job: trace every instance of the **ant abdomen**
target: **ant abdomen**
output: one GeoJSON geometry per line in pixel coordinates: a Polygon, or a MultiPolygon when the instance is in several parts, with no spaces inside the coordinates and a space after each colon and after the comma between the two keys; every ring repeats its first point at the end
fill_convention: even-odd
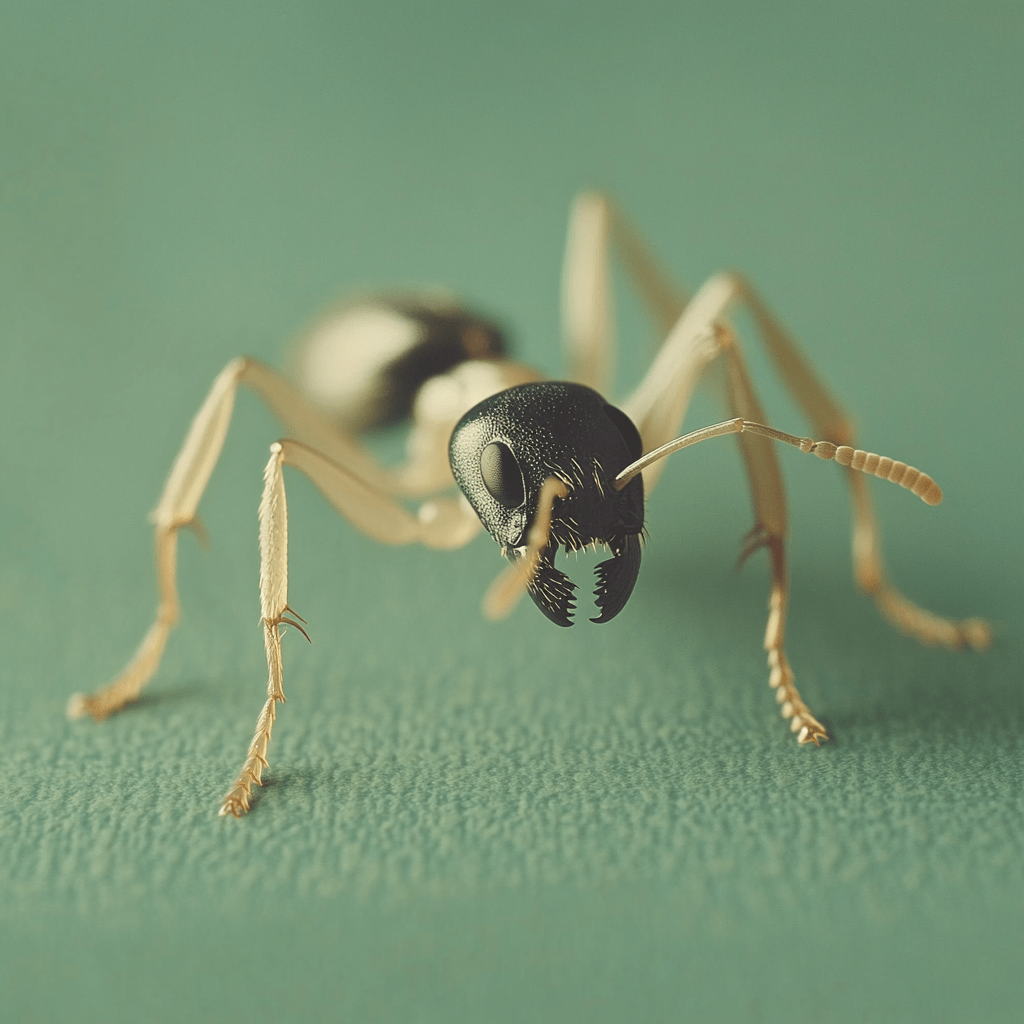
{"type": "Polygon", "coordinates": [[[461,307],[449,299],[424,296],[379,296],[345,304],[322,318],[296,345],[292,369],[299,386],[347,431],[357,433],[401,422],[410,416],[417,393],[428,379],[447,373],[464,361],[500,359],[506,351],[503,333],[495,323],[461,307]]]}

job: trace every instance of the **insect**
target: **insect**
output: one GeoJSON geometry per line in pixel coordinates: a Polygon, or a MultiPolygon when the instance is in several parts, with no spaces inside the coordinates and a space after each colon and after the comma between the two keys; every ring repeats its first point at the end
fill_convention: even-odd
{"type": "Polygon", "coordinates": [[[507,358],[501,331],[492,323],[452,302],[413,296],[374,298],[348,304],[324,318],[298,345],[294,381],[252,358],[235,358],[223,369],[195,417],[153,513],[159,600],[154,622],[121,676],[92,694],[72,696],[67,714],[102,719],[134,700],[156,671],[179,611],[176,581],[176,539],[183,526],[203,533],[196,509],[222,449],[238,387],[256,391],[285,428],[285,437],[271,445],[259,510],[261,615],[269,674],[267,697],[241,770],[219,811],[239,817],[250,809],[252,786],[261,784],[278,703],[284,700],[281,627],[289,624],[308,637],[303,621],[288,603],[285,465],[305,473],[339,513],[360,531],[384,543],[458,549],[485,528],[509,563],[484,596],[484,614],[499,619],[527,592],[546,617],[560,626],[571,626],[576,585],[554,564],[557,551],[603,545],[612,555],[596,567],[596,623],[609,622],[627,603],[640,572],[645,501],[656,485],[668,455],[689,445],[733,433],[738,440],[750,485],[755,522],[741,553],[741,561],[763,547],[770,562],[769,616],[764,641],[771,684],[799,742],[817,744],[829,737],[798,693],[784,646],[787,608],[786,506],[776,447],[779,442],[846,466],[854,517],[854,576],[893,626],[927,644],[985,649],[991,637],[983,619],[951,620],[924,610],[903,596],[885,577],[866,473],[898,483],[932,505],[942,500],[934,480],[906,464],[855,449],[848,417],[752,286],[738,274],[716,274],[689,298],[667,277],[614,204],[602,194],[585,192],[572,205],[563,277],[563,326],[569,365],[567,381],[543,381],[536,372],[507,358]],[[664,340],[642,383],[618,407],[605,400],[612,362],[610,258],[616,250],[664,340]],[[776,370],[822,440],[799,437],[768,426],[728,313],[735,304],[747,307],[776,370]],[[677,438],[693,387],[712,364],[723,364],[728,419],[677,438]],[[358,439],[377,426],[405,419],[411,422],[406,461],[384,468],[358,439]],[[416,513],[405,504],[420,499],[416,513]]]}

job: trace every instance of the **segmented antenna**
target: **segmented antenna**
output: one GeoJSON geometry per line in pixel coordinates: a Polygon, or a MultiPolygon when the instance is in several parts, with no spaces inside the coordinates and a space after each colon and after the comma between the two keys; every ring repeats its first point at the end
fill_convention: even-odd
{"type": "Polygon", "coordinates": [[[744,432],[765,436],[826,460],[833,460],[843,466],[878,477],[906,488],[930,505],[938,505],[942,499],[942,490],[929,475],[905,463],[847,446],[838,446],[830,442],[795,436],[769,426],[740,418],[736,418],[693,431],[654,450],[628,466],[617,475],[614,482],[615,489],[620,490],[635,476],[653,463],[680,449],[710,438],[744,432]]]}

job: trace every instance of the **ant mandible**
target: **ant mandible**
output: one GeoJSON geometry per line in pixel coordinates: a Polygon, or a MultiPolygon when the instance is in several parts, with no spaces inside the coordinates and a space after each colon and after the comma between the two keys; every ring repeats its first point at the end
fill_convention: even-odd
{"type": "Polygon", "coordinates": [[[800,743],[821,743],[828,734],[800,697],[784,648],[787,596],[785,496],[774,444],[781,442],[846,466],[854,513],[854,579],[895,627],[927,644],[984,649],[991,638],[987,622],[943,618],[914,605],[888,582],[882,567],[877,526],[864,473],[899,483],[931,505],[941,501],[941,491],[931,478],[906,464],[855,449],[850,420],[747,280],[730,272],[712,277],[689,300],[666,276],[608,197],[588,191],[574,200],[563,275],[563,317],[570,381],[544,382],[535,371],[506,359],[501,333],[492,323],[450,302],[417,297],[376,298],[344,305],[313,328],[298,348],[296,383],[248,356],[234,359],[221,371],[192,424],[154,512],[159,602],[154,622],[125,670],[108,687],[70,699],[68,714],[102,719],[134,700],[156,671],[179,611],[176,581],[177,532],[184,526],[203,532],[196,510],[221,450],[239,385],[255,390],[286,429],[286,438],[272,444],[259,510],[261,612],[269,674],[268,694],[242,769],[219,810],[240,817],[250,806],[251,786],[260,785],[278,702],[284,700],[280,626],[288,623],[307,635],[287,596],[287,513],[283,467],[289,465],[306,474],[338,512],[364,533],[384,543],[455,549],[469,542],[483,525],[511,563],[484,595],[484,613],[493,619],[506,615],[525,591],[553,623],[570,626],[575,585],[553,564],[557,549],[604,545],[613,556],[596,567],[598,622],[607,622],[625,606],[639,574],[645,503],[671,452],[712,437],[736,434],[749,480],[756,521],[740,557],[766,548],[772,573],[765,643],[772,687],[800,743]],[[614,246],[665,340],[641,384],[618,408],[603,399],[612,363],[610,255],[614,246]],[[769,428],[727,314],[735,303],[747,307],[777,372],[823,442],[769,428]],[[715,361],[724,363],[729,419],[676,439],[694,385],[715,361]],[[356,439],[360,433],[412,417],[407,459],[394,469],[383,468],[356,439]],[[401,501],[427,497],[414,515],[401,501]],[[429,497],[452,488],[453,477],[463,494],[429,497]]]}

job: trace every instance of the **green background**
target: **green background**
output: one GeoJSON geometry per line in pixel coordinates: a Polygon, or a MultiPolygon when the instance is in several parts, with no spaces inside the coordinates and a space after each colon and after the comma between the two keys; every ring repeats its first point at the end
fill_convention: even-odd
{"type": "MultiPolygon", "coordinates": [[[[0,15],[0,1018],[12,1021],[566,1021],[1010,1021],[1023,1015],[1024,831],[1020,465],[1024,13],[1019,3],[501,4],[4,3],[0,15]],[[376,547],[333,516],[304,480],[290,477],[292,602],[309,621],[315,644],[286,640],[286,688],[266,787],[248,820],[218,820],[215,809],[247,745],[266,684],[257,603],[256,506],[273,420],[246,395],[202,508],[213,548],[182,542],[183,622],[142,705],[101,725],[63,720],[66,696],[110,679],[134,649],[155,607],[148,513],[190,419],[217,370],[239,351],[278,360],[292,334],[338,295],[381,285],[444,285],[507,320],[523,358],[559,373],[557,287],[566,212],[574,191],[594,184],[615,194],[678,278],[693,285],[724,265],[747,270],[857,416],[863,446],[921,465],[945,487],[946,503],[932,510],[895,488],[876,487],[892,574],[912,596],[944,612],[993,618],[997,642],[983,657],[925,650],[890,631],[848,581],[848,514],[840,474],[818,462],[784,455],[793,508],[791,656],[805,697],[836,735],[821,751],[798,748],[777,715],[761,651],[766,580],[763,556],[731,572],[751,512],[733,446],[712,443],[675,458],[648,510],[650,537],[637,594],[613,624],[557,630],[527,604],[498,626],[479,618],[479,597],[500,563],[485,538],[454,554],[376,547]]],[[[638,380],[655,342],[633,302],[620,304],[623,385],[638,380]]],[[[775,423],[805,431],[754,348],[749,356],[775,423]]],[[[688,423],[719,418],[703,396],[688,423]]],[[[586,586],[591,560],[569,571],[586,586]]]]}

